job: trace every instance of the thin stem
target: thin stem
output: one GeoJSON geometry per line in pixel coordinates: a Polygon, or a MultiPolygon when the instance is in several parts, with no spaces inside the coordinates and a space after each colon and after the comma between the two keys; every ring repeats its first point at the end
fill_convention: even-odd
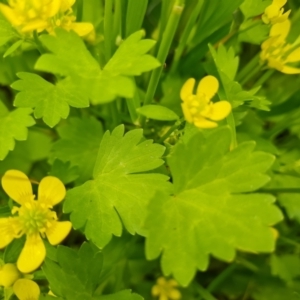
{"type": "Polygon", "coordinates": [[[205,300],[218,300],[212,295],[211,294],[211,293],[201,285],[197,283],[195,286],[196,286],[196,289],[200,296],[205,300]]]}
{"type": "Polygon", "coordinates": [[[116,127],[119,123],[119,117],[117,104],[117,100],[114,101],[110,103],[109,104],[110,111],[112,118],[112,129],[116,127]]]}
{"type": "Polygon", "coordinates": [[[147,10],[148,0],[132,0],[128,1],[126,20],[126,37],[133,33],[141,28],[146,11],[147,10]]]}
{"type": "Polygon", "coordinates": [[[236,268],[238,266],[235,264],[231,264],[215,278],[214,279],[209,285],[207,288],[207,291],[212,292],[213,292],[218,288],[221,283],[229,277],[236,268]]]}
{"type": "Polygon", "coordinates": [[[174,73],[176,70],[180,59],[185,48],[193,27],[195,23],[201,12],[202,7],[204,3],[204,0],[198,0],[198,2],[190,17],[181,37],[179,44],[176,50],[175,49],[175,54],[170,73],[174,73]]]}
{"type": "MultiPolygon", "coordinates": [[[[136,109],[140,107],[140,100],[137,88],[136,86],[135,91],[133,98],[127,99],[126,100],[127,107],[129,111],[130,116],[133,123],[134,124],[139,125],[138,119],[138,115],[136,109]]],[[[133,79],[135,82],[134,78],[133,79]]]]}
{"type": "Polygon", "coordinates": [[[235,122],[233,114],[233,112],[231,112],[226,119],[227,123],[230,128],[231,132],[231,141],[230,150],[232,150],[237,147],[237,142],[236,129],[235,122]]]}
{"type": "MultiPolygon", "coordinates": [[[[172,9],[171,15],[167,24],[166,29],[163,35],[162,40],[158,52],[157,59],[161,62],[161,67],[157,68],[152,72],[149,84],[147,90],[145,98],[144,105],[147,105],[151,103],[154,97],[157,86],[163,69],[164,64],[166,59],[172,42],[184,7],[183,0],[177,0],[175,4],[172,9]]],[[[143,125],[145,121],[144,117],[141,119],[143,125]]]]}
{"type": "Polygon", "coordinates": [[[249,80],[259,73],[261,69],[261,65],[257,64],[259,65],[255,65],[257,66],[245,76],[244,79],[243,79],[239,81],[241,85],[242,85],[246,84],[249,80]]]}
{"type": "Polygon", "coordinates": [[[245,65],[241,71],[237,74],[237,81],[242,81],[259,63],[259,54],[258,54],[252,58],[249,62],[249,63],[245,65]]]}
{"type": "Polygon", "coordinates": [[[257,81],[253,86],[253,87],[257,87],[262,85],[264,83],[274,74],[275,70],[276,69],[270,69],[266,71],[257,81]]]}
{"type": "Polygon", "coordinates": [[[285,237],[279,236],[279,239],[286,243],[287,244],[289,244],[297,247],[300,248],[300,243],[298,243],[290,239],[285,237]]]}
{"type": "Polygon", "coordinates": [[[106,0],[105,3],[105,9],[104,24],[104,28],[105,56],[106,62],[108,62],[111,57],[112,53],[112,45],[113,25],[113,14],[112,10],[113,6],[113,0],[106,0]]]}
{"type": "Polygon", "coordinates": [[[181,120],[176,121],[174,125],[170,127],[168,131],[159,139],[158,143],[162,143],[177,129],[181,124],[183,120],[184,119],[179,119],[181,120]]]}

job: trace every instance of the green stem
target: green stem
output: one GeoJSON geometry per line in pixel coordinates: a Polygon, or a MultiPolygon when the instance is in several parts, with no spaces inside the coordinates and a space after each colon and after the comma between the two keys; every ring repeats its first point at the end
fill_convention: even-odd
{"type": "Polygon", "coordinates": [[[38,51],[41,53],[39,54],[44,54],[45,52],[45,51],[42,44],[39,39],[39,37],[37,31],[34,31],[33,34],[34,41],[38,51]]]}
{"type": "Polygon", "coordinates": [[[119,126],[119,116],[118,111],[117,102],[116,100],[110,103],[109,104],[110,111],[112,118],[112,125],[111,129],[114,129],[118,124],[119,126]]]}
{"type": "Polygon", "coordinates": [[[148,2],[148,0],[129,0],[128,2],[126,20],[126,37],[133,33],[137,31],[141,28],[147,8],[148,2]]]}
{"type": "MultiPolygon", "coordinates": [[[[134,124],[139,125],[138,119],[138,115],[136,111],[136,109],[140,107],[140,98],[138,92],[137,87],[135,87],[135,92],[133,98],[127,99],[126,100],[127,107],[129,111],[131,119],[133,123],[134,124]]],[[[134,78],[133,79],[134,81],[134,78]]]]}
{"type": "Polygon", "coordinates": [[[249,63],[245,65],[241,71],[237,74],[237,81],[242,81],[259,63],[259,54],[258,54],[252,58],[249,63]]]}
{"type": "Polygon", "coordinates": [[[207,288],[207,291],[212,292],[213,292],[218,288],[221,283],[229,277],[236,268],[237,267],[236,264],[231,264],[223,271],[211,282],[207,288]]]}
{"type": "Polygon", "coordinates": [[[276,69],[270,69],[266,71],[257,81],[253,86],[253,87],[257,87],[262,85],[264,83],[274,74],[275,70],[276,69]]]}
{"type": "Polygon", "coordinates": [[[231,112],[226,119],[227,123],[230,128],[231,132],[231,141],[230,150],[232,150],[237,147],[237,142],[236,129],[235,122],[232,110],[231,112]]]}
{"type": "MultiPolygon", "coordinates": [[[[162,37],[162,40],[158,52],[157,59],[161,62],[161,67],[157,68],[152,72],[149,84],[147,90],[145,98],[144,105],[147,105],[151,103],[154,97],[157,86],[163,69],[164,64],[166,59],[178,25],[184,6],[184,0],[177,0],[174,5],[172,9],[171,15],[167,24],[166,29],[162,37]]],[[[141,119],[143,125],[145,121],[144,117],[141,119]]]]}
{"type": "Polygon", "coordinates": [[[213,295],[201,285],[200,284],[196,284],[196,289],[199,294],[202,298],[202,299],[207,300],[217,300],[213,295]]]}
{"type": "Polygon", "coordinates": [[[113,25],[113,15],[112,11],[113,5],[113,0],[106,0],[105,3],[105,7],[104,26],[104,35],[105,53],[105,57],[107,63],[111,57],[112,53],[112,45],[113,25]]]}
{"type": "Polygon", "coordinates": [[[238,82],[242,85],[245,85],[249,80],[259,73],[261,69],[261,65],[257,64],[259,65],[255,65],[257,66],[245,76],[244,79],[243,79],[238,82]]]}
{"type": "Polygon", "coordinates": [[[289,244],[300,248],[300,243],[298,243],[290,239],[285,237],[279,236],[280,241],[281,240],[287,244],[289,244]]]}
{"type": "Polygon", "coordinates": [[[179,120],[175,122],[175,124],[171,127],[170,128],[159,140],[158,143],[162,143],[177,129],[181,124],[183,120],[184,119],[179,119],[179,120]]]}
{"type": "Polygon", "coordinates": [[[178,46],[176,50],[175,49],[175,54],[170,73],[174,73],[176,70],[181,57],[183,52],[185,48],[193,27],[195,23],[201,12],[204,2],[204,0],[198,0],[198,2],[190,17],[184,30],[181,36],[181,38],[178,46]]]}

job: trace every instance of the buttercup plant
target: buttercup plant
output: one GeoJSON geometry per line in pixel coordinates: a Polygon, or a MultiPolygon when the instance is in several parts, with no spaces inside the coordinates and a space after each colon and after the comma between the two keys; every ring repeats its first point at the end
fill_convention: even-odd
{"type": "Polygon", "coordinates": [[[9,300],[144,300],[292,300],[300,294],[299,222],[300,202],[300,107],[300,13],[299,0],[0,0],[0,272],[0,299],[9,300]]]}
{"type": "Polygon", "coordinates": [[[64,186],[60,180],[54,177],[50,176],[43,178],[39,185],[38,192],[38,198],[36,201],[33,194],[31,184],[27,176],[22,172],[15,170],[8,170],[2,178],[2,186],[4,190],[20,207],[14,206],[12,210],[12,217],[4,218],[0,218],[0,228],[1,238],[0,248],[4,248],[14,239],[26,234],[26,241],[23,249],[21,252],[17,262],[18,269],[23,273],[30,273],[39,267],[44,260],[46,255],[46,249],[40,236],[47,238],[51,245],[58,245],[69,233],[72,225],[69,221],[58,222],[56,213],[51,210],[53,206],[58,204],[64,199],[66,191],[64,186]]]}

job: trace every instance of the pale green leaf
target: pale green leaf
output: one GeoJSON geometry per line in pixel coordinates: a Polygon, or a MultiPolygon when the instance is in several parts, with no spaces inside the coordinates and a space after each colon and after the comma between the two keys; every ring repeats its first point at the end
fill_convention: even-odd
{"type": "Polygon", "coordinates": [[[247,18],[258,16],[261,15],[264,11],[266,7],[272,3],[272,0],[244,0],[244,1],[240,6],[240,8],[246,19],[247,18]]]}
{"type": "Polygon", "coordinates": [[[24,40],[19,40],[17,41],[10,46],[6,51],[3,56],[5,58],[14,52],[23,44],[24,40]]]}
{"type": "Polygon", "coordinates": [[[99,147],[100,142],[103,134],[102,124],[93,117],[85,118],[70,118],[67,123],[62,125],[57,129],[60,139],[54,143],[50,157],[50,161],[57,159],[61,160],[63,162],[70,162],[71,167],[77,166],[79,173],[79,181],[82,182],[91,178],[99,147]]]}
{"type": "Polygon", "coordinates": [[[168,177],[163,175],[149,172],[163,164],[161,157],[164,152],[165,148],[158,144],[153,144],[153,140],[143,140],[143,133],[141,129],[132,130],[124,135],[124,126],[119,126],[112,133],[108,132],[105,133],[101,142],[93,174],[94,179],[89,181],[82,185],[68,191],[64,207],[65,212],[71,213],[71,218],[74,228],[83,230],[87,238],[93,241],[97,246],[102,248],[109,242],[113,235],[121,237],[123,224],[129,233],[133,234],[137,233],[141,235],[145,235],[145,229],[143,225],[147,210],[147,205],[157,190],[165,190],[169,188],[167,181],[168,177]]]}
{"type": "Polygon", "coordinates": [[[0,100],[0,160],[2,160],[6,157],[8,153],[14,149],[15,145],[15,140],[22,141],[27,140],[28,131],[27,127],[33,126],[35,123],[34,119],[30,115],[32,112],[32,110],[28,108],[19,108],[9,112],[0,100]]]}
{"type": "Polygon", "coordinates": [[[157,43],[153,40],[141,40],[145,33],[142,29],[130,35],[126,40],[122,42],[120,46],[104,68],[104,70],[112,72],[114,74],[119,74],[131,76],[135,76],[140,75],[144,72],[149,71],[160,66],[160,64],[158,60],[152,56],[145,54],[157,43]]]}
{"type": "Polygon", "coordinates": [[[44,121],[48,126],[53,127],[58,124],[61,118],[66,119],[69,114],[70,106],[79,108],[89,106],[88,99],[77,91],[75,86],[72,86],[72,82],[68,79],[61,80],[55,85],[49,82],[48,82],[38,75],[29,73],[19,73],[18,76],[21,79],[13,83],[12,87],[20,92],[16,96],[14,104],[18,107],[29,107],[34,108],[34,114],[36,118],[43,118],[44,121]]]}
{"type": "Polygon", "coordinates": [[[154,259],[162,252],[161,264],[165,275],[172,274],[181,284],[186,285],[191,281],[197,269],[205,271],[208,266],[210,254],[225,261],[233,261],[237,249],[250,252],[270,252],[274,250],[275,244],[275,235],[270,227],[282,220],[282,213],[274,204],[275,198],[268,194],[250,193],[261,187],[270,179],[265,173],[275,159],[272,155],[263,152],[253,151],[256,143],[250,142],[242,143],[236,149],[229,151],[231,138],[229,129],[225,127],[214,131],[205,138],[202,133],[198,133],[191,137],[187,143],[179,143],[170,157],[168,163],[172,174],[174,186],[174,194],[170,195],[160,192],[151,200],[146,226],[149,230],[146,243],[146,251],[148,259],[154,259]]]}
{"type": "Polygon", "coordinates": [[[176,120],[179,118],[177,114],[170,109],[166,107],[158,105],[145,105],[145,106],[138,108],[137,111],[140,114],[150,119],[166,121],[171,121],[176,120]]]}
{"type": "Polygon", "coordinates": [[[234,81],[238,66],[238,57],[236,57],[232,48],[231,47],[228,51],[224,46],[220,46],[217,51],[210,45],[209,46],[212,56],[225,93],[225,99],[231,103],[234,108],[243,104],[248,106],[263,110],[269,110],[268,104],[269,106],[270,102],[264,96],[260,96],[256,95],[260,88],[260,87],[253,88],[252,90],[247,91],[243,90],[242,86],[236,81],[234,81]]]}
{"type": "Polygon", "coordinates": [[[72,32],[68,32],[61,30],[57,30],[56,36],[44,35],[40,37],[42,43],[49,49],[52,54],[45,54],[40,57],[36,64],[36,69],[60,75],[69,77],[74,86],[90,99],[91,103],[96,104],[108,102],[113,100],[118,96],[128,98],[132,98],[134,93],[134,85],[130,77],[123,75],[137,75],[150,70],[158,66],[157,60],[150,56],[145,54],[154,44],[151,40],[141,40],[142,36],[142,32],[137,32],[124,41],[103,70],[87,49],[82,39],[72,32]]]}

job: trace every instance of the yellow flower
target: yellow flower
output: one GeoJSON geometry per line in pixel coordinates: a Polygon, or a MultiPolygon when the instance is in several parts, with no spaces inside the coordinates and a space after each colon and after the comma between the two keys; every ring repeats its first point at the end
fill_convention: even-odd
{"type": "Polygon", "coordinates": [[[20,205],[20,207],[13,207],[12,212],[13,216],[6,218],[0,218],[0,249],[6,247],[13,239],[18,238],[25,234],[26,236],[26,241],[18,259],[17,264],[18,269],[23,273],[28,273],[33,271],[38,268],[45,259],[46,249],[41,237],[47,236],[49,242],[53,245],[59,244],[70,232],[72,226],[70,221],[58,222],[56,213],[51,210],[53,206],[59,203],[64,199],[66,192],[64,185],[58,178],[50,176],[44,177],[41,181],[38,188],[38,199],[34,200],[35,196],[33,194],[31,184],[27,176],[22,172],[15,170],[8,170],[2,178],[2,187],[9,197],[20,205]]]}
{"type": "Polygon", "coordinates": [[[174,279],[167,280],[163,277],[161,277],[157,279],[157,283],[152,288],[152,296],[156,297],[160,297],[157,299],[162,300],[177,300],[181,299],[181,293],[175,288],[179,285],[178,284],[174,279]]]}
{"type": "Polygon", "coordinates": [[[23,278],[25,279],[20,279],[16,281],[13,287],[13,290],[15,294],[18,298],[20,300],[38,300],[40,295],[40,289],[38,285],[34,281],[27,279],[23,278]]]}
{"type": "Polygon", "coordinates": [[[39,286],[33,281],[29,279],[24,278],[20,278],[21,274],[17,268],[15,264],[8,263],[0,267],[0,286],[2,286],[6,289],[12,289],[15,294],[19,300],[39,300],[40,291],[39,286]]]}
{"type": "Polygon", "coordinates": [[[281,23],[274,24],[271,28],[270,32],[270,36],[267,40],[263,42],[261,46],[262,50],[260,54],[261,61],[264,62],[266,61],[269,68],[273,68],[283,73],[288,74],[300,74],[300,68],[296,68],[288,64],[300,62],[300,47],[295,44],[290,44],[286,42],[286,38],[288,35],[290,30],[291,24],[290,20],[287,20],[281,23]]]}
{"type": "Polygon", "coordinates": [[[9,263],[7,263],[0,267],[0,286],[2,286],[6,288],[11,287],[21,276],[21,274],[17,268],[15,264],[9,263]]]}
{"type": "Polygon", "coordinates": [[[267,24],[271,23],[272,24],[279,23],[283,22],[288,19],[289,13],[290,15],[291,10],[290,10],[285,13],[284,12],[283,6],[286,4],[287,0],[273,0],[271,5],[267,6],[262,17],[263,22],[267,24]]]}
{"type": "Polygon", "coordinates": [[[218,126],[218,124],[212,121],[219,121],[227,117],[231,111],[231,104],[227,101],[220,101],[216,103],[210,101],[217,92],[219,87],[219,82],[214,76],[210,76],[210,75],[203,78],[199,83],[197,89],[197,93],[193,94],[195,83],[195,79],[191,78],[187,80],[181,89],[180,96],[183,102],[182,107],[185,119],[190,123],[194,123],[195,126],[199,128],[214,128],[218,126]]]}
{"type": "Polygon", "coordinates": [[[68,31],[73,30],[80,36],[86,36],[94,32],[94,26],[90,23],[83,23],[75,22],[76,19],[71,8],[75,2],[75,0],[8,0],[9,5],[0,4],[0,12],[6,17],[8,21],[22,33],[31,33],[34,31],[41,32],[45,30],[53,34],[55,28],[60,27],[68,31]]]}

